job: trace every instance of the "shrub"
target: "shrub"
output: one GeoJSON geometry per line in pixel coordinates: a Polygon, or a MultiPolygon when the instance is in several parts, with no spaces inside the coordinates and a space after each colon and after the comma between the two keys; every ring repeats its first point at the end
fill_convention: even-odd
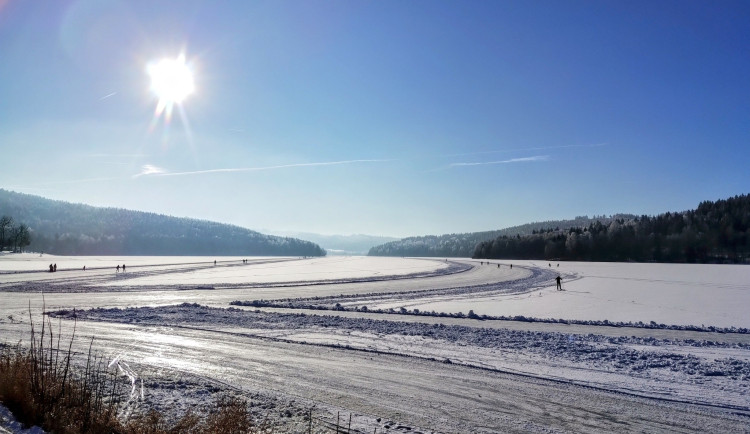
{"type": "Polygon", "coordinates": [[[32,319],[30,347],[0,345],[0,400],[14,415],[17,420],[26,426],[38,426],[49,432],[64,434],[90,433],[97,434],[121,433],[126,434],[219,433],[233,434],[270,432],[270,426],[255,426],[243,400],[235,398],[224,399],[218,403],[215,411],[203,417],[189,411],[176,422],[170,423],[164,415],[153,410],[123,422],[116,417],[120,394],[118,389],[117,372],[113,369],[109,369],[103,358],[93,353],[93,337],[83,369],[77,369],[72,359],[73,354],[72,347],[75,337],[75,326],[69,342],[61,342],[60,334],[53,333],[50,318],[41,321],[41,330],[37,332],[32,319]]]}

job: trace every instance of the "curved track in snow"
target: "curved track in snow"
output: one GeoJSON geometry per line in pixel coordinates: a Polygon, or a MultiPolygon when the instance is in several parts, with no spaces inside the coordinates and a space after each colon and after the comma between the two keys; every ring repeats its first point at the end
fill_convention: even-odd
{"type": "Polygon", "coordinates": [[[353,426],[360,432],[416,432],[615,432],[619,431],[742,432],[750,431],[748,380],[692,376],[649,367],[637,372],[614,365],[643,354],[656,361],[682,354],[705,354],[705,360],[750,360],[744,335],[711,345],[689,343],[705,333],[633,329],[638,339],[627,338],[630,331],[605,327],[534,323],[488,322],[457,318],[405,317],[358,312],[339,312],[334,314],[354,321],[350,323],[333,319],[305,326],[268,308],[258,317],[274,323],[270,327],[232,319],[245,311],[220,312],[202,324],[194,321],[200,310],[163,308],[156,314],[138,307],[178,305],[186,302],[226,309],[232,300],[287,299],[351,296],[362,300],[386,293],[397,302],[410,299],[415,294],[445,296],[506,293],[527,297],[531,291],[550,291],[556,269],[493,263],[481,265],[475,260],[458,260],[451,271],[444,260],[425,260],[426,269],[417,262],[393,262],[379,271],[369,267],[367,262],[312,260],[266,258],[253,264],[155,264],[141,268],[128,266],[128,278],[107,269],[50,273],[17,273],[0,275],[0,332],[5,342],[17,342],[28,334],[29,301],[33,317],[41,310],[43,289],[46,309],[130,308],[117,321],[79,320],[78,335],[96,336],[95,347],[128,369],[129,377],[146,380],[146,400],[164,383],[188,374],[251,395],[262,392],[316,408],[316,418],[331,424],[337,412],[353,413],[353,426]],[[500,330],[492,345],[467,343],[457,328],[455,341],[429,333],[441,323],[480,329],[495,328],[500,330]],[[617,355],[611,364],[604,359],[587,359],[586,350],[617,355]],[[374,321],[373,329],[353,327],[361,320],[374,321]],[[504,345],[507,335],[529,345],[504,345]],[[335,269],[347,265],[349,274],[337,279],[335,269]],[[222,281],[221,271],[234,273],[232,281],[222,281]],[[141,314],[152,317],[153,322],[137,320],[141,314]],[[245,281],[235,273],[248,271],[245,281]],[[157,371],[160,379],[147,377],[157,371]],[[657,343],[648,335],[661,336],[657,343]],[[512,335],[516,329],[528,334],[512,335]],[[45,291],[54,285],[59,291],[45,291]]]}

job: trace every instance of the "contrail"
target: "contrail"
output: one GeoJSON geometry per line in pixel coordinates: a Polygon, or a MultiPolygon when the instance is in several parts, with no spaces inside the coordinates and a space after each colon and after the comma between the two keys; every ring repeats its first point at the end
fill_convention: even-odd
{"type": "Polygon", "coordinates": [[[105,99],[109,98],[117,94],[117,92],[113,92],[109,94],[104,96],[99,99],[101,101],[105,99]]]}
{"type": "Polygon", "coordinates": [[[283,165],[255,167],[237,168],[210,169],[204,170],[180,172],[152,171],[147,173],[143,172],[133,177],[145,175],[152,176],[179,176],[198,175],[214,173],[225,173],[244,172],[261,171],[303,167],[328,166],[361,163],[386,162],[393,160],[364,159],[359,160],[351,160],[327,162],[305,163],[300,163],[283,165]]]}
{"type": "Polygon", "coordinates": [[[466,153],[452,154],[447,154],[441,156],[443,157],[450,157],[463,156],[478,155],[513,152],[524,151],[550,150],[553,149],[576,148],[589,148],[596,147],[607,146],[607,143],[601,143],[597,144],[589,144],[567,145],[550,146],[542,147],[520,148],[499,150],[489,151],[483,151],[466,153]]]}
{"type": "Polygon", "coordinates": [[[542,156],[537,156],[517,158],[510,159],[506,160],[485,162],[458,163],[453,163],[449,165],[449,167],[472,166],[484,165],[503,164],[517,163],[524,162],[545,161],[549,160],[549,156],[546,155],[542,156]]]}
{"type": "Polygon", "coordinates": [[[149,154],[141,153],[114,153],[110,154],[102,153],[94,153],[92,154],[85,154],[81,155],[82,157],[95,158],[112,158],[147,157],[149,156],[149,154]]]}

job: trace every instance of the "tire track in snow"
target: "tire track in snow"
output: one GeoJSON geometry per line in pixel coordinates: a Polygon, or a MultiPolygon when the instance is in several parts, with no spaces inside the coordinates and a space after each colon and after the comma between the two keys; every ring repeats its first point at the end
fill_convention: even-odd
{"type": "MultiPolygon", "coordinates": [[[[530,379],[579,387],[590,390],[637,398],[671,403],[697,406],[727,411],[739,416],[747,417],[750,422],[750,406],[741,406],[706,402],[700,401],[671,398],[624,389],[610,388],[553,376],[544,376],[512,370],[469,363],[456,363],[451,361],[448,363],[468,368],[520,377],[530,379]]],[[[176,328],[201,332],[208,332],[286,344],[309,346],[358,352],[445,363],[447,362],[431,357],[421,356],[399,352],[394,352],[369,348],[361,348],[353,347],[349,344],[341,344],[317,343],[257,334],[178,325],[171,325],[176,328]]]]}

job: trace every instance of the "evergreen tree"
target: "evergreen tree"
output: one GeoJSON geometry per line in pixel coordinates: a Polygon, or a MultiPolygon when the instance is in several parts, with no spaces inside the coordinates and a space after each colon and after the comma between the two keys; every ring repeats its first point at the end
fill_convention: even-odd
{"type": "Polygon", "coordinates": [[[729,199],[712,202],[702,202],[696,210],[675,213],[669,212],[653,217],[645,216],[613,219],[607,223],[596,221],[585,227],[537,231],[528,235],[512,237],[502,236],[478,244],[474,251],[474,258],[521,259],[552,259],[606,261],[704,262],[724,262],[741,263],[750,261],[750,195],[741,195],[729,199]]]}
{"type": "Polygon", "coordinates": [[[11,216],[3,215],[0,219],[0,250],[1,252],[6,245],[6,236],[10,230],[13,224],[13,220],[11,216]]]}

